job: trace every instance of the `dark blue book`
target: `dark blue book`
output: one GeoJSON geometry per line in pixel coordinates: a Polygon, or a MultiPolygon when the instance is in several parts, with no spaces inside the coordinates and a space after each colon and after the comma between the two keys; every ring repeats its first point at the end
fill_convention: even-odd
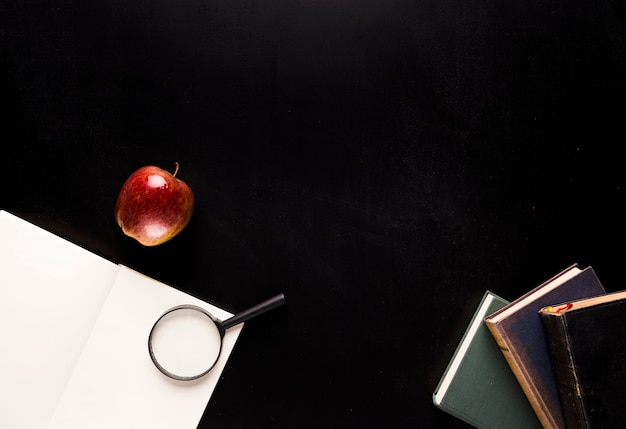
{"type": "Polygon", "coordinates": [[[564,428],[564,422],[561,409],[559,393],[548,348],[546,335],[539,311],[543,307],[559,302],[570,301],[604,294],[605,290],[592,268],[581,269],[576,263],[489,316],[484,321],[495,339],[544,428],[564,428]]]}

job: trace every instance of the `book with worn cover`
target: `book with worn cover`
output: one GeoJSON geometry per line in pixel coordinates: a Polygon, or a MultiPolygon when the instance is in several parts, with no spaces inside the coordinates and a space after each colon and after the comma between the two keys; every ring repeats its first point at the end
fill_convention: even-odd
{"type": "Polygon", "coordinates": [[[558,384],[564,419],[566,428],[612,428],[623,427],[626,422],[626,408],[624,402],[624,395],[626,391],[626,290],[587,299],[572,301],[544,307],[539,312],[544,324],[556,379],[558,384]]]}
{"type": "Polygon", "coordinates": [[[558,389],[554,375],[545,332],[539,311],[542,307],[558,302],[574,300],[604,294],[605,290],[591,266],[584,269],[575,264],[556,275],[485,318],[485,323],[501,350],[544,428],[564,428],[558,389]]]}
{"type": "Polygon", "coordinates": [[[526,429],[541,428],[539,421],[495,341],[487,329],[483,321],[485,316],[506,305],[508,301],[486,290],[455,352],[439,382],[433,394],[433,404],[442,410],[480,429],[526,429]]]}
{"type": "Polygon", "coordinates": [[[2,345],[0,362],[0,428],[40,429],[181,428],[196,429],[243,326],[234,326],[225,334],[221,356],[213,370],[203,378],[192,382],[175,382],[159,372],[150,359],[147,343],[151,327],[164,311],[178,304],[196,304],[223,320],[232,314],[122,265],[116,264],[5,211],[0,210],[0,341],[2,345]]]}

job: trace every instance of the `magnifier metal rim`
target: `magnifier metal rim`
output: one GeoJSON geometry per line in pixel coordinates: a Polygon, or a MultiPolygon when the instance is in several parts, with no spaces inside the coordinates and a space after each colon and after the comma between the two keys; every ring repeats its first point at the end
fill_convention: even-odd
{"type": "Polygon", "coordinates": [[[159,317],[153,325],[150,332],[148,340],[148,348],[151,359],[155,366],[165,375],[173,379],[181,381],[189,381],[201,378],[212,370],[219,360],[222,351],[224,331],[221,321],[216,318],[204,308],[194,305],[189,304],[187,305],[180,305],[170,308],[159,317]],[[156,327],[163,318],[174,311],[185,309],[194,310],[202,313],[208,317],[216,326],[219,332],[220,338],[218,354],[216,358],[209,368],[198,374],[190,376],[183,376],[175,374],[169,371],[160,364],[154,353],[152,345],[152,339],[153,333],[156,327]]]}

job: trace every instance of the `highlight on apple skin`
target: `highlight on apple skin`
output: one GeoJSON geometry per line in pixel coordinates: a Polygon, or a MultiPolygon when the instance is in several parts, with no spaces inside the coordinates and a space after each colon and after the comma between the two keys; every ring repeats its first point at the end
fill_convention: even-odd
{"type": "Polygon", "coordinates": [[[144,246],[155,246],[170,240],[184,229],[190,220],[193,212],[195,200],[191,188],[183,181],[175,177],[180,168],[176,162],[176,169],[173,174],[159,167],[153,166],[143,166],[130,175],[121,188],[114,210],[116,220],[124,234],[135,239],[144,246]]]}

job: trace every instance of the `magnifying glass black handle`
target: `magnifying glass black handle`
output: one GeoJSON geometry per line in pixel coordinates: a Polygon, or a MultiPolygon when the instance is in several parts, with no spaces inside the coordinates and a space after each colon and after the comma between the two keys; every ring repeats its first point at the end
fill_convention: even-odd
{"type": "Polygon", "coordinates": [[[223,329],[227,329],[250,319],[282,305],[285,303],[285,297],[283,293],[281,293],[248,309],[241,312],[222,322],[223,329]]]}

